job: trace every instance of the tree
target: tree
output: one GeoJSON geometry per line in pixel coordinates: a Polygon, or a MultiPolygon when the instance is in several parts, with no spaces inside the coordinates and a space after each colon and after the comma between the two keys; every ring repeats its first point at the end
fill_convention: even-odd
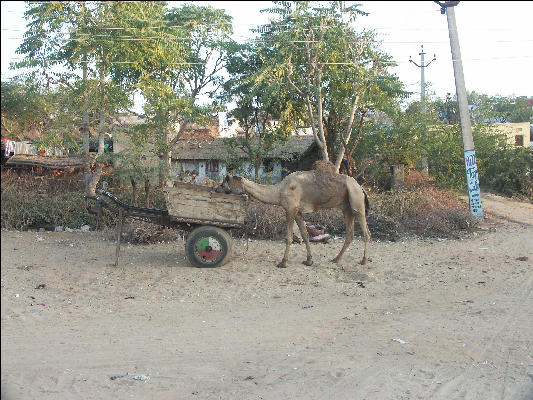
{"type": "Polygon", "coordinates": [[[15,140],[24,140],[33,139],[40,136],[47,128],[50,124],[51,119],[50,101],[51,103],[50,95],[33,79],[24,79],[20,76],[9,80],[2,81],[1,86],[1,128],[2,136],[8,137],[15,140]]]}
{"type": "Polygon", "coordinates": [[[483,94],[479,94],[474,91],[468,94],[469,103],[472,107],[471,113],[475,123],[496,123],[519,122],[525,122],[529,121],[533,122],[533,111],[529,108],[526,97],[516,97],[490,96],[483,94]]]}
{"type": "Polygon", "coordinates": [[[262,74],[266,81],[287,84],[296,100],[293,104],[303,104],[316,142],[324,159],[333,160],[338,171],[349,143],[357,121],[363,121],[359,118],[371,105],[376,109],[385,108],[390,99],[406,95],[398,78],[386,72],[389,66],[394,65],[389,56],[380,50],[374,33],[369,31],[356,32],[353,27],[358,16],[366,15],[356,5],[346,6],[344,2],[329,2],[329,7],[312,7],[312,2],[274,2],[276,6],[264,11],[274,14],[271,24],[260,27],[261,39],[264,44],[259,52],[266,65],[262,74]]]}
{"type": "MultiPolygon", "coordinates": [[[[95,24],[92,31],[101,33],[96,37],[103,36],[103,39],[95,43],[96,63],[98,74],[98,102],[99,106],[98,145],[98,154],[101,161],[105,161],[103,157],[104,149],[104,132],[106,120],[106,116],[112,117],[120,110],[126,109],[131,103],[131,96],[135,86],[121,74],[121,66],[127,57],[129,61],[132,53],[143,53],[150,54],[157,53],[160,47],[156,37],[151,36],[156,34],[156,30],[153,25],[161,20],[164,9],[164,2],[97,2],[94,12],[94,17],[90,20],[95,24]],[[130,45],[129,40],[134,34],[134,39],[130,45]]],[[[97,162],[94,172],[88,183],[88,193],[94,193],[101,174],[102,162],[97,162]]],[[[132,166],[138,165],[133,161],[132,166]]],[[[149,182],[145,178],[145,185],[149,182]]]]}
{"type": "MultiPolygon", "coordinates": [[[[525,122],[529,122],[533,123],[533,110],[531,110],[526,97],[517,97],[511,96],[507,97],[501,96],[491,96],[473,91],[467,94],[470,107],[470,112],[471,120],[475,124],[525,122]]],[[[456,123],[459,121],[457,101],[447,94],[445,101],[438,99],[434,101],[437,108],[441,121],[448,123],[456,123]]]]}
{"type": "Polygon", "coordinates": [[[269,84],[260,77],[264,63],[261,59],[256,43],[244,44],[231,43],[228,47],[228,54],[226,69],[230,78],[224,83],[224,90],[220,97],[223,102],[236,102],[236,107],[228,114],[228,118],[237,120],[244,131],[244,135],[240,137],[228,138],[224,141],[230,154],[234,154],[236,149],[242,150],[250,161],[254,169],[254,175],[256,182],[259,178],[259,171],[265,160],[272,154],[273,150],[289,136],[295,124],[302,121],[302,116],[291,106],[290,93],[287,87],[279,84],[269,84]]]}
{"type": "MultiPolygon", "coordinates": [[[[151,27],[150,20],[158,17],[157,11],[162,10],[163,2],[69,2],[54,1],[50,2],[30,3],[24,15],[29,21],[24,40],[16,52],[25,55],[23,62],[15,64],[15,67],[37,68],[48,84],[63,87],[72,97],[71,109],[74,119],[81,117],[80,125],[82,134],[86,189],[87,194],[93,195],[101,173],[101,164],[104,151],[104,131],[109,120],[118,110],[125,109],[131,105],[131,92],[133,88],[111,78],[114,65],[121,62],[130,51],[132,47],[123,32],[128,28],[151,27]],[[89,158],[89,144],[91,127],[95,127],[98,133],[98,156],[95,163],[89,158]]],[[[152,34],[149,28],[144,34],[152,34]]]]}
{"type": "Polygon", "coordinates": [[[199,105],[198,101],[203,94],[212,97],[222,84],[222,79],[220,73],[224,66],[225,47],[224,43],[227,35],[232,32],[231,17],[226,14],[224,10],[218,10],[211,7],[202,7],[191,4],[185,4],[178,8],[173,8],[165,12],[162,23],[157,24],[160,38],[158,52],[138,55],[136,64],[123,68],[121,73],[133,79],[146,100],[144,109],[146,118],[143,128],[147,137],[155,138],[156,151],[161,160],[160,183],[162,184],[169,172],[170,162],[170,150],[176,145],[191,122],[204,123],[208,121],[208,116],[219,109],[214,105],[199,105]],[[177,132],[173,129],[179,125],[177,132]]]}

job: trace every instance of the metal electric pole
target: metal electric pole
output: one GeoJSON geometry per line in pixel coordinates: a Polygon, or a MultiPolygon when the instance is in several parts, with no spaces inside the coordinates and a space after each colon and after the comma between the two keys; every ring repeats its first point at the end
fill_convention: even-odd
{"type": "Polygon", "coordinates": [[[483,215],[477,168],[470,117],[466,92],[462,62],[457,30],[454,8],[460,1],[446,1],[446,2],[434,1],[441,6],[441,13],[447,15],[449,33],[457,96],[460,116],[461,129],[463,140],[464,157],[466,169],[466,173],[471,215],[477,218],[483,218],[483,215]]]}
{"type": "Polygon", "coordinates": [[[418,54],[421,56],[421,60],[420,65],[413,61],[411,57],[409,61],[413,63],[413,64],[421,69],[421,109],[424,114],[426,112],[425,101],[425,68],[429,66],[433,61],[436,61],[436,57],[435,53],[433,59],[426,64],[425,63],[424,56],[426,53],[424,52],[423,45],[421,45],[421,52],[418,54]]]}

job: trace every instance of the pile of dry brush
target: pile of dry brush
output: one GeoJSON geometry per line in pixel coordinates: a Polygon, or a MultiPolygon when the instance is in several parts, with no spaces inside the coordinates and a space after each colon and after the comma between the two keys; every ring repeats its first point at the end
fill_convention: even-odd
{"type": "MultiPolygon", "coordinates": [[[[389,191],[367,190],[371,206],[367,221],[373,239],[394,241],[406,235],[416,235],[422,237],[456,238],[472,230],[477,222],[471,217],[467,204],[459,199],[455,192],[437,187],[428,176],[416,171],[406,174],[404,189],[393,192],[389,191]]],[[[56,179],[45,179],[37,177],[6,176],[3,172],[2,177],[2,227],[9,229],[28,229],[43,223],[74,228],[88,223],[93,229],[105,229],[107,238],[114,239],[114,223],[116,219],[108,213],[104,221],[95,221],[95,216],[89,216],[85,211],[82,184],[78,178],[75,183],[56,179]]],[[[280,207],[261,203],[251,199],[248,203],[244,228],[233,230],[233,236],[277,240],[284,238],[286,226],[284,210],[280,207]]],[[[146,222],[129,220],[124,229],[123,240],[133,243],[149,243],[176,240],[183,237],[185,233],[146,222]]],[[[338,235],[345,235],[345,225],[342,213],[338,208],[305,215],[305,221],[309,224],[322,224],[328,233],[338,235]]],[[[128,201],[129,192],[127,188],[111,188],[116,195],[128,201]]],[[[355,235],[362,234],[356,223],[355,235]]],[[[153,199],[161,197],[154,189],[153,199]]]]}
{"type": "MultiPolygon", "coordinates": [[[[437,187],[427,175],[416,171],[411,171],[406,175],[404,190],[390,192],[369,191],[370,207],[367,222],[373,239],[395,241],[404,236],[414,235],[422,237],[457,238],[471,231],[478,223],[472,218],[467,204],[453,191],[437,187]]],[[[286,234],[286,221],[285,212],[281,207],[262,203],[256,200],[250,199],[247,206],[244,228],[233,230],[233,236],[260,239],[277,240],[284,239],[286,234]]],[[[139,221],[131,221],[123,238],[134,243],[142,243],[174,240],[184,234],[139,221]]],[[[345,224],[343,215],[339,208],[303,215],[307,224],[319,224],[325,227],[328,234],[345,235],[345,224]]],[[[356,222],[355,235],[362,235],[356,222]]]]}

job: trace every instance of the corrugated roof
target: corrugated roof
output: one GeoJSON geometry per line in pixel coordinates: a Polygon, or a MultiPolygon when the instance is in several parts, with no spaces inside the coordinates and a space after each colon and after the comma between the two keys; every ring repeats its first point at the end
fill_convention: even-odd
{"type": "MultiPolygon", "coordinates": [[[[225,159],[236,156],[230,154],[228,149],[224,142],[228,138],[207,138],[203,139],[185,139],[179,140],[176,146],[172,152],[172,159],[179,160],[194,160],[225,159]]],[[[303,153],[309,149],[314,143],[314,138],[307,136],[292,137],[286,142],[280,143],[273,151],[269,158],[279,158],[292,157],[303,153]]],[[[242,158],[247,158],[246,153],[242,149],[237,149],[237,157],[242,158]]]]}

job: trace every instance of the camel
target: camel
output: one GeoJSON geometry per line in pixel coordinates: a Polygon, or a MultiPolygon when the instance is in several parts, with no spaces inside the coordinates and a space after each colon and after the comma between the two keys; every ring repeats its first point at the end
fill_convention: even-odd
{"type": "Polygon", "coordinates": [[[278,205],[285,209],[286,213],[287,232],[285,253],[277,268],[286,268],[290,246],[293,240],[293,227],[295,219],[304,240],[308,257],[303,263],[309,266],[313,264],[308,234],[303,217],[303,213],[311,213],[322,209],[341,208],[345,217],[346,229],[346,235],[344,244],[338,255],[331,261],[335,263],[339,262],[354,237],[354,223],[356,215],[363,233],[364,245],[364,254],[360,263],[364,265],[367,261],[368,246],[370,239],[370,233],[367,226],[366,217],[369,207],[367,194],[354,178],[336,172],[332,162],[320,160],[315,162],[312,171],[297,171],[290,174],[277,184],[273,185],[261,185],[239,176],[226,175],[221,187],[226,193],[241,194],[247,194],[263,203],[278,205]]]}

